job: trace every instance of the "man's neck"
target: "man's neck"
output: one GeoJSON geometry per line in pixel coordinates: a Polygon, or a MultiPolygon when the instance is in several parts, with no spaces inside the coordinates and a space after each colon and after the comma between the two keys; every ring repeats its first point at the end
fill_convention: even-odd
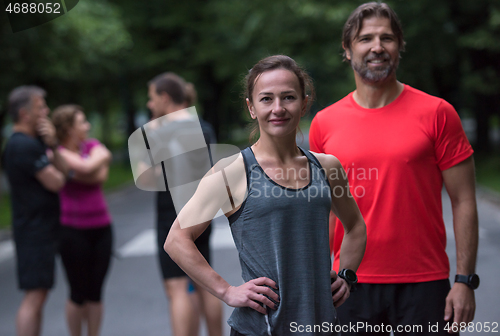
{"type": "Polygon", "coordinates": [[[364,82],[357,74],[355,74],[356,86],[356,90],[353,95],[353,97],[357,104],[364,108],[371,109],[380,108],[386,106],[392,102],[401,94],[404,89],[404,85],[397,81],[395,77],[390,78],[382,83],[373,84],[364,82]]]}
{"type": "Polygon", "coordinates": [[[192,118],[188,111],[187,112],[186,108],[184,104],[173,104],[168,106],[167,110],[165,115],[168,116],[168,120],[174,121],[175,120],[181,120],[190,119],[192,118]]]}
{"type": "Polygon", "coordinates": [[[32,137],[36,137],[36,131],[30,125],[22,124],[15,124],[13,127],[13,131],[22,133],[32,137]]]}

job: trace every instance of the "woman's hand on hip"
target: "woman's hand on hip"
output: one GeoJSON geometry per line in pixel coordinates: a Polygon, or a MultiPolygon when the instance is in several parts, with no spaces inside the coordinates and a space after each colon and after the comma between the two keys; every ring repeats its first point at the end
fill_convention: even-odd
{"type": "Polygon", "coordinates": [[[266,311],[262,304],[273,309],[277,308],[276,304],[269,299],[270,298],[276,302],[279,302],[279,296],[270,287],[277,289],[276,283],[271,279],[264,277],[260,277],[249,281],[238,287],[230,286],[226,291],[223,297],[223,301],[230,306],[235,307],[249,307],[265,315],[266,311]]]}

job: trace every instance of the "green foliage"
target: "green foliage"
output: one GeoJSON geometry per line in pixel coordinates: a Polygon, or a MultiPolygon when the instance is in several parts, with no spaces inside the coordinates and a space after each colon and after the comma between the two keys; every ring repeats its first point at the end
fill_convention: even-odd
{"type": "Polygon", "coordinates": [[[131,169],[129,163],[118,163],[118,162],[111,165],[109,171],[108,178],[104,184],[103,189],[108,192],[113,190],[118,187],[133,183],[133,178],[131,169]]]}
{"type": "MultiPolygon", "coordinates": [[[[81,104],[88,110],[104,115],[105,128],[114,127],[107,114],[127,113],[127,133],[134,129],[133,112],[144,108],[147,100],[146,82],[163,71],[175,71],[196,85],[199,95],[198,111],[214,125],[221,141],[230,136],[234,127],[242,127],[246,123],[241,81],[250,67],[263,57],[280,53],[290,55],[308,70],[314,79],[317,91],[317,101],[312,109],[313,113],[338,100],[355,88],[351,68],[342,61],[341,34],[343,25],[350,12],[364,1],[328,0],[266,0],[244,1],[239,0],[181,1],[83,0],[68,14],[41,26],[15,34],[11,33],[4,13],[0,24],[0,63],[2,78],[0,85],[0,110],[4,109],[6,96],[9,90],[20,84],[37,83],[47,89],[49,106],[72,102],[81,104]]],[[[398,79],[427,92],[448,99],[458,110],[471,111],[480,119],[488,121],[491,115],[499,113],[500,73],[500,3],[496,0],[423,0],[415,1],[387,0],[402,20],[407,46],[400,63],[398,79]]]]}
{"type": "Polygon", "coordinates": [[[11,209],[10,196],[8,195],[2,195],[0,198],[0,230],[3,229],[9,228],[11,224],[11,209]]]}
{"type": "Polygon", "coordinates": [[[494,156],[489,156],[481,155],[476,158],[476,178],[478,183],[483,186],[496,192],[500,192],[500,158],[498,155],[494,156]]]}

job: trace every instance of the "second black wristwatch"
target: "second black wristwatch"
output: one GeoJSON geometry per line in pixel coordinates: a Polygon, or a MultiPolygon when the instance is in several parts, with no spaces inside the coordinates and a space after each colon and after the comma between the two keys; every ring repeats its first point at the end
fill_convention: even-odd
{"type": "Polygon", "coordinates": [[[480,283],[480,280],[478,275],[477,274],[463,275],[457,274],[455,277],[455,282],[463,283],[470,287],[470,288],[474,290],[478,288],[480,283]]]}
{"type": "Polygon", "coordinates": [[[355,291],[355,285],[357,282],[358,281],[357,276],[355,272],[349,269],[341,269],[343,270],[339,271],[338,276],[345,280],[350,286],[351,288],[351,292],[355,291]]]}

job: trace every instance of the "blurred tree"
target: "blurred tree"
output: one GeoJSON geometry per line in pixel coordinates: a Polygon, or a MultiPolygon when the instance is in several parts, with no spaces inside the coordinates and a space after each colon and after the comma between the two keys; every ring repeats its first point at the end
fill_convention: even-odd
{"type": "Polygon", "coordinates": [[[461,90],[475,116],[477,127],[477,135],[476,150],[490,152],[492,148],[489,136],[491,116],[495,115],[500,116],[500,1],[479,0],[471,2],[461,0],[457,12],[454,17],[459,32],[458,45],[460,53],[461,81],[460,79],[461,90]]]}
{"type": "Polygon", "coordinates": [[[14,34],[9,28],[5,13],[1,13],[0,30],[0,64],[2,76],[0,83],[0,109],[4,117],[6,110],[6,103],[8,92],[18,85],[37,84],[47,90],[49,106],[54,107],[63,103],[80,103],[88,110],[106,112],[101,102],[113,99],[116,95],[116,74],[118,73],[122,52],[132,46],[130,37],[114,7],[105,1],[88,0],[81,1],[75,9],[63,16],[46,24],[14,34]]]}
{"type": "MultiPolygon", "coordinates": [[[[351,68],[342,62],[341,31],[347,16],[363,1],[327,0],[284,0],[266,1],[214,0],[203,2],[193,0],[175,1],[153,0],[142,2],[127,0],[83,0],[69,13],[45,25],[16,34],[11,34],[3,12],[0,24],[0,64],[2,76],[0,83],[0,110],[5,110],[5,98],[10,89],[23,83],[36,83],[48,89],[50,106],[70,102],[82,103],[88,110],[104,113],[113,107],[127,114],[127,133],[135,130],[134,115],[138,108],[144,110],[147,99],[147,81],[163,71],[173,71],[195,84],[199,94],[198,110],[203,117],[213,124],[221,140],[230,136],[235,125],[244,125],[247,120],[242,96],[242,79],[250,67],[265,56],[281,53],[291,56],[306,68],[315,80],[318,102],[312,107],[314,112],[340,99],[355,88],[351,68]]],[[[407,51],[403,53],[398,76],[405,83],[448,100],[460,111],[469,111],[477,120],[479,133],[476,150],[488,150],[488,127],[490,115],[499,113],[499,37],[500,12],[498,0],[443,0],[438,2],[431,0],[410,1],[390,0],[390,4],[401,18],[407,42],[407,51]]]]}

